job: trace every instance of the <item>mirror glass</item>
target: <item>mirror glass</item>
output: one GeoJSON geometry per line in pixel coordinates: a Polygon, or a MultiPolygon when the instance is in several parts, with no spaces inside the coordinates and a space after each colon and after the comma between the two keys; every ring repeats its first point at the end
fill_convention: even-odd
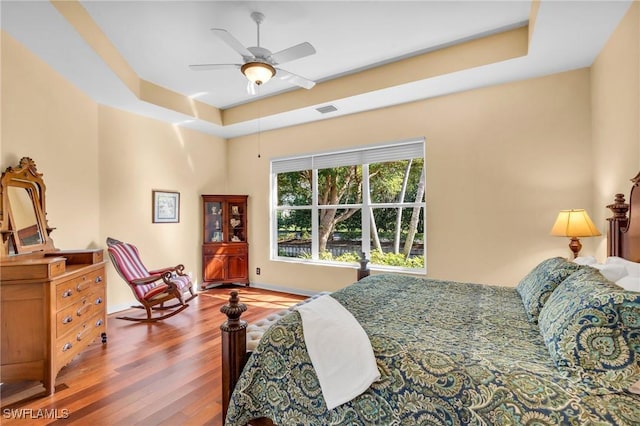
{"type": "Polygon", "coordinates": [[[10,186],[6,188],[11,210],[14,234],[14,236],[18,239],[21,246],[26,246],[43,244],[44,240],[37,218],[34,202],[31,196],[31,191],[27,188],[15,186],[10,186]]]}

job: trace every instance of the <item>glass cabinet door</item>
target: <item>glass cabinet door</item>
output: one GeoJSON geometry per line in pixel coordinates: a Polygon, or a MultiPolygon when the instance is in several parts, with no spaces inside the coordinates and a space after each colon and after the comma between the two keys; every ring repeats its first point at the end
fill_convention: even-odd
{"type": "Polygon", "coordinates": [[[246,241],[245,230],[245,224],[246,220],[245,213],[245,205],[242,203],[238,203],[230,202],[229,207],[229,213],[230,237],[229,242],[242,242],[246,241]]]}
{"type": "Polygon", "coordinates": [[[223,206],[222,202],[205,202],[205,242],[220,242],[224,241],[224,236],[223,225],[224,221],[223,206]]]}

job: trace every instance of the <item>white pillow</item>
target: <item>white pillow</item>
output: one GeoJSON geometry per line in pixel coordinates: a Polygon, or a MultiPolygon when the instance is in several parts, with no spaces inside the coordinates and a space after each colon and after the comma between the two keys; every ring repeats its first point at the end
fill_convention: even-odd
{"type": "Polygon", "coordinates": [[[596,264],[588,265],[599,270],[602,275],[610,281],[616,282],[627,275],[627,271],[623,264],[596,264]]]}
{"type": "Polygon", "coordinates": [[[596,257],[592,256],[581,256],[574,259],[573,262],[578,264],[581,265],[591,265],[597,263],[596,257]]]}
{"type": "Polygon", "coordinates": [[[619,264],[624,266],[627,271],[627,275],[634,277],[640,277],[640,263],[633,262],[619,257],[611,256],[607,258],[606,264],[619,264]]]}
{"type": "Polygon", "coordinates": [[[640,292],[640,277],[625,276],[615,282],[619,286],[626,290],[631,291],[640,292]]]}

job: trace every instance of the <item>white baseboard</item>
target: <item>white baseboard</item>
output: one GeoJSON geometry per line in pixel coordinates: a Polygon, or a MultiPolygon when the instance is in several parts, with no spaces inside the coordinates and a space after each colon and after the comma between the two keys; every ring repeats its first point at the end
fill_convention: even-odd
{"type": "Polygon", "coordinates": [[[115,305],[111,306],[107,306],[107,314],[111,314],[129,309],[133,306],[137,305],[141,305],[135,300],[132,300],[130,303],[126,304],[115,305]]]}

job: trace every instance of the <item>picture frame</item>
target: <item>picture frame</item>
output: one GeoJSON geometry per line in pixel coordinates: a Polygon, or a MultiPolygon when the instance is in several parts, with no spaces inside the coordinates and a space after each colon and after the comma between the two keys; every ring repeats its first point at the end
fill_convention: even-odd
{"type": "Polygon", "coordinates": [[[179,223],[180,219],[180,193],[174,191],[152,190],[152,223],[179,223]]]}
{"type": "Polygon", "coordinates": [[[239,212],[239,206],[235,205],[233,205],[232,208],[232,215],[237,215],[241,214],[239,212]]]}

